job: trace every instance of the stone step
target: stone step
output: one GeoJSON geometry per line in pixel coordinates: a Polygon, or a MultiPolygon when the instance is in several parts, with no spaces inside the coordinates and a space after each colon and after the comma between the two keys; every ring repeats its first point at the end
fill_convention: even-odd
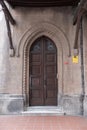
{"type": "Polygon", "coordinates": [[[28,107],[26,111],[21,112],[21,114],[26,115],[64,115],[64,112],[62,107],[56,106],[58,107],[50,106],[51,107],[45,106],[46,107],[41,106],[39,107],[28,107]]]}

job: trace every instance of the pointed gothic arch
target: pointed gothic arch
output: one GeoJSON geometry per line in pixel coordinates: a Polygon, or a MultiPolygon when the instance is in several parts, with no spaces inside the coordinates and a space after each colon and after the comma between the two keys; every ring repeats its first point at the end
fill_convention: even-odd
{"type": "Polygon", "coordinates": [[[58,80],[59,88],[58,92],[61,93],[63,93],[64,76],[63,75],[64,71],[63,64],[63,60],[66,56],[66,60],[71,54],[71,51],[69,42],[67,37],[63,31],[58,27],[51,23],[47,22],[42,22],[40,23],[39,23],[35,25],[31,28],[26,31],[23,35],[18,46],[16,53],[17,56],[21,56],[19,57],[22,58],[23,64],[22,76],[23,78],[22,84],[22,88],[24,99],[25,106],[29,106],[28,102],[29,104],[28,98],[29,100],[29,54],[30,48],[33,42],[37,39],[42,36],[45,36],[51,39],[55,44],[58,50],[57,59],[57,65],[59,72],[57,75],[58,80]]]}

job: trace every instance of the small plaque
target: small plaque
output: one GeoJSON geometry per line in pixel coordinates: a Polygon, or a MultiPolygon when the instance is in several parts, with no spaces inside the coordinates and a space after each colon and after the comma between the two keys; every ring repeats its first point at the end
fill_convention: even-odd
{"type": "Polygon", "coordinates": [[[78,56],[73,56],[72,59],[73,63],[78,63],[79,59],[78,61],[78,56]]]}

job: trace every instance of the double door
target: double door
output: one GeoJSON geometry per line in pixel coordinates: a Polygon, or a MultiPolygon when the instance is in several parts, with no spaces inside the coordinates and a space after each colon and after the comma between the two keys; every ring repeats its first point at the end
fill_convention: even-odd
{"type": "Polygon", "coordinates": [[[43,37],[38,38],[32,45],[30,49],[29,60],[30,65],[29,72],[30,79],[29,92],[29,105],[32,106],[53,106],[57,105],[57,96],[58,91],[57,82],[57,50],[55,45],[52,40],[51,40],[48,38],[43,36],[43,37]]]}

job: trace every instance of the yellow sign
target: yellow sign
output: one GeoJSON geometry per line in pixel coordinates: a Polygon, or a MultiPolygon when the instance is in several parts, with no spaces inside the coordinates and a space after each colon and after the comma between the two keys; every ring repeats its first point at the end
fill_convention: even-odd
{"type": "Polygon", "coordinates": [[[72,59],[73,63],[78,63],[79,59],[78,61],[78,56],[73,56],[72,59]]]}

